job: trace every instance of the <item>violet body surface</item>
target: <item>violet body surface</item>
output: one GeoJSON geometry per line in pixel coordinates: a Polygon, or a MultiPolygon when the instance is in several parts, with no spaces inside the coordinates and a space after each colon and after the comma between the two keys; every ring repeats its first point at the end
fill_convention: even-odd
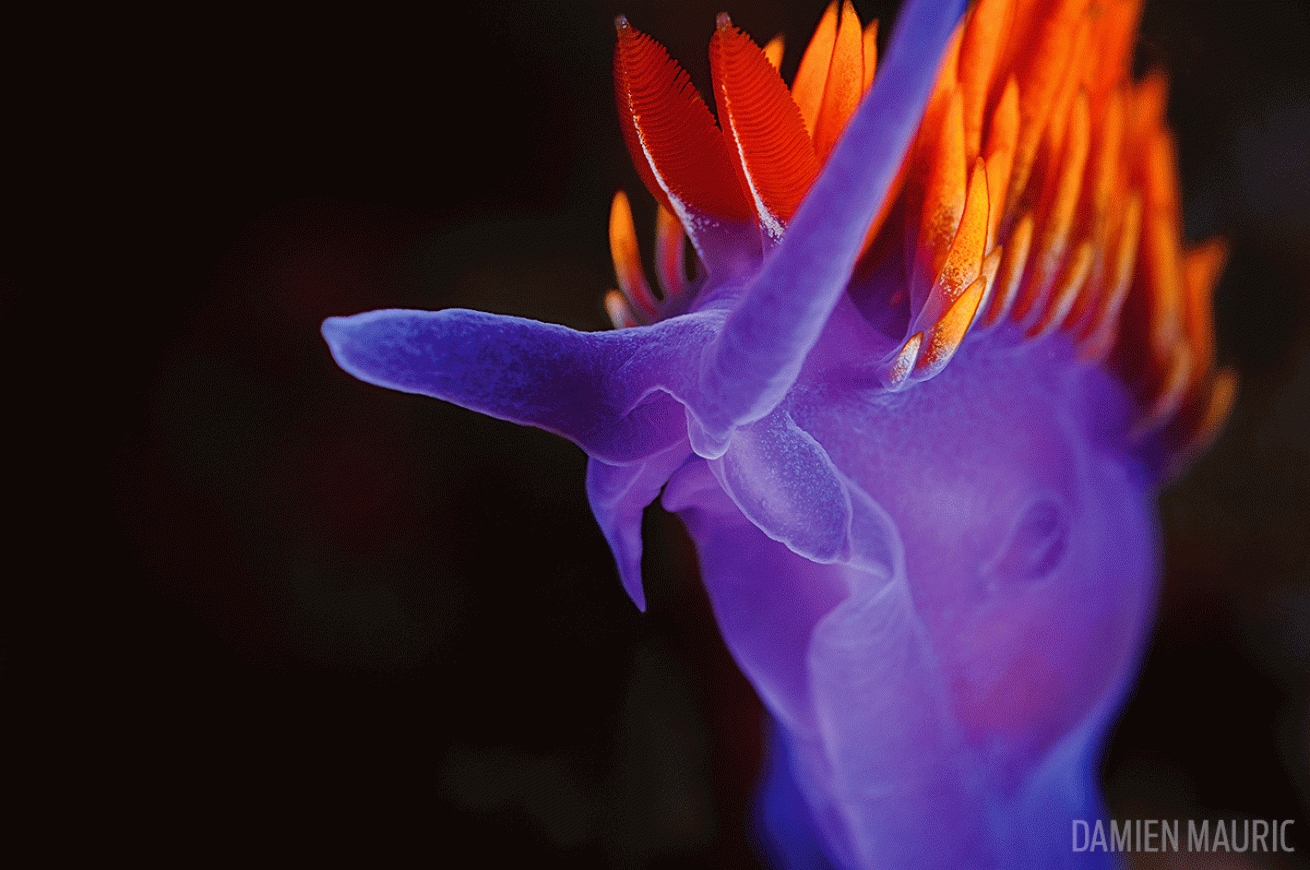
{"type": "Polygon", "coordinates": [[[1213,371],[1208,296],[1223,259],[1221,245],[1181,251],[1170,139],[1162,124],[1163,80],[1131,83],[1127,67],[1136,2],[981,2],[961,21],[962,4],[915,2],[903,9],[875,75],[876,26],[863,27],[851,7],[830,7],[790,89],[778,78],[775,47],[760,49],[721,15],[710,48],[717,121],[658,44],[620,17],[614,69],[621,125],[641,175],[661,207],[656,249],[660,295],[644,280],[626,198],[617,197],[609,230],[620,289],[606,299],[617,330],[598,334],[474,311],[380,311],[326,321],[322,329],[340,366],[369,383],[427,395],[566,436],[588,452],[587,492],[629,595],[642,608],[641,511],[657,499],[687,525],[724,640],[775,719],[777,758],[762,799],[777,861],[791,867],[1113,867],[1114,856],[1070,850],[1071,821],[1102,816],[1095,776],[1102,739],[1132,677],[1149,620],[1156,566],[1152,496],[1164,476],[1211,438],[1233,399],[1232,376],[1213,371]],[[680,265],[688,239],[698,260],[694,279],[680,265]]]}

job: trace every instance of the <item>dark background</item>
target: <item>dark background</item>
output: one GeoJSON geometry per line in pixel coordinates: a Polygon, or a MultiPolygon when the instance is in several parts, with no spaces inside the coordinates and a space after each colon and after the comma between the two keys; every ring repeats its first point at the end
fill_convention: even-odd
{"type": "MultiPolygon", "coordinates": [[[[694,578],[693,555],[675,520],[648,510],[648,614],[628,603],[583,495],[584,454],[562,439],[357,382],[335,368],[317,332],[322,317],[384,307],[472,307],[595,330],[606,327],[601,295],[613,282],[605,236],[610,197],[620,187],[632,193],[643,243],[652,237],[653,209],[629,163],[614,116],[610,68],[615,13],[661,40],[702,86],[709,82],[705,48],[721,8],[759,41],[788,33],[787,77],[822,10],[816,2],[503,2],[434,15],[432,11],[213,8],[166,20],[115,9],[78,23],[78,43],[35,71],[76,68],[75,135],[59,145],[94,195],[53,202],[90,241],[71,257],[93,280],[72,288],[58,260],[44,274],[87,318],[93,355],[61,392],[74,462],[89,469],[74,485],[50,482],[48,519],[65,532],[23,576],[55,602],[10,612],[14,638],[36,627],[36,652],[4,653],[9,682],[24,694],[12,768],[31,816],[101,852],[167,860],[219,851],[284,858],[353,855],[383,865],[397,848],[425,864],[530,866],[561,857],[580,867],[752,867],[745,819],[761,742],[758,703],[721,648],[694,578]]],[[[1165,577],[1154,647],[1106,758],[1106,789],[1117,817],[1296,819],[1297,846],[1308,853],[1310,633],[1310,21],[1300,2],[1148,3],[1139,58],[1170,71],[1190,239],[1223,233],[1234,251],[1217,296],[1219,357],[1242,377],[1237,410],[1214,450],[1162,497],[1165,577]]],[[[6,292],[12,346],[22,342],[38,302],[6,292]]],[[[856,3],[863,16],[889,20],[888,4],[856,3]]]]}

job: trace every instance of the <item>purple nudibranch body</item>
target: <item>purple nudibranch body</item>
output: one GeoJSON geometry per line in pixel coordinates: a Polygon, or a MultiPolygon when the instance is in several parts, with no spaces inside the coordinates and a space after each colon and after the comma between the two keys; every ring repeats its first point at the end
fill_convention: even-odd
{"type": "MultiPolygon", "coordinates": [[[[876,77],[867,37],[863,84],[835,130],[829,117],[845,94],[829,73],[827,97],[805,90],[806,58],[788,99],[815,155],[780,167],[752,141],[751,113],[788,105],[724,15],[711,47],[719,125],[706,134],[699,99],[679,86],[679,70],[621,18],[616,74],[626,134],[652,191],[698,253],[697,278],[666,274],[658,300],[615,252],[624,292],[610,307],[622,329],[593,333],[483,312],[386,310],[326,320],[322,330],[340,367],[371,384],[427,395],[566,436],[589,454],[586,490],[630,596],[643,610],[641,512],[657,499],[687,525],[723,638],[776,721],[776,759],[763,796],[763,818],[773,820],[774,858],[784,866],[967,868],[1116,866],[1112,856],[1070,850],[1071,820],[1103,816],[1095,775],[1102,741],[1132,679],[1150,618],[1158,549],[1152,499],[1169,462],[1213,431],[1231,399],[1231,384],[1199,361],[1192,258],[1176,258],[1183,302],[1162,327],[1156,180],[1125,170],[1098,199],[1097,172],[1152,122],[1134,120],[1139,93],[1088,60],[1087,85],[1065,102],[1054,89],[1044,97],[1070,118],[1049,147],[1046,116],[1033,136],[1024,89],[1041,64],[1023,54],[1019,15],[1003,0],[981,4],[961,25],[962,4],[917,0],[904,8],[876,77]],[[736,160],[727,193],[681,170],[652,94],[693,119],[681,126],[714,139],[706,160],[736,160]],[[986,36],[1012,49],[992,52],[973,130],[969,81],[986,36]],[[1087,195],[1062,211],[1060,164],[1076,156],[1087,195]],[[1123,123],[1112,144],[1080,119],[1108,112],[1123,123]],[[963,130],[961,174],[940,169],[954,139],[938,130],[963,130]],[[785,187],[807,171],[801,193],[789,206],[785,187]],[[1072,209],[1061,240],[1045,231],[1072,209]],[[942,202],[951,222],[940,237],[942,202]]],[[[1040,51],[1055,52],[1089,12],[1088,1],[1037,5],[1040,51]]],[[[831,10],[828,69],[850,60],[848,17],[831,10]]]]}

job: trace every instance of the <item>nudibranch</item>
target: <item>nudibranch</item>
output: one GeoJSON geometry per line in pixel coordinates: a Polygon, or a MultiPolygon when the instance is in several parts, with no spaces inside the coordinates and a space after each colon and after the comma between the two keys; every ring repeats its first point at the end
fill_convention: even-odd
{"type": "Polygon", "coordinates": [[[339,365],[358,378],[563,434],[590,455],[585,489],[629,595],[643,609],[641,511],[657,499],[687,525],[724,640],[772,714],[778,739],[761,809],[777,860],[789,866],[982,868],[1092,866],[1111,859],[1070,849],[1071,820],[1101,815],[1095,772],[1103,736],[1130,683],[1148,626],[1157,566],[1153,492],[1221,427],[1235,395],[1234,376],[1214,366],[1210,297],[1226,253],[1221,241],[1183,250],[1173,142],[1164,122],[1165,80],[1158,72],[1134,82],[1130,60],[1139,0],[981,0],[971,9],[939,0],[909,1],[876,65],[877,23],[863,27],[849,1],[829,6],[789,88],[779,75],[780,41],[761,49],[721,14],[709,45],[714,113],[659,43],[619,17],[614,66],[619,123],[640,175],[658,204],[654,289],[645,277],[628,200],[620,192],[611,211],[610,238],[619,289],[605,297],[616,330],[596,333],[466,310],[373,312],[325,321],[323,332],[339,365]],[[683,265],[688,241],[695,255],[694,278],[683,265]]]}

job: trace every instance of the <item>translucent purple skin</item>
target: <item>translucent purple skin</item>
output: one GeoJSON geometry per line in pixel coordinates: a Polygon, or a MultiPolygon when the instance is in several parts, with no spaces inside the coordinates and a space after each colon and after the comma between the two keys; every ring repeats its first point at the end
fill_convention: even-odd
{"type": "Polygon", "coordinates": [[[651,325],[598,333],[469,311],[380,311],[325,321],[322,330],[341,368],[370,383],[440,398],[486,414],[559,432],[590,454],[586,490],[630,596],[642,608],[641,511],[656,498],[682,518],[697,545],[702,573],[725,641],[776,720],[777,751],[761,810],[778,862],[787,867],[944,868],[1115,866],[1113,855],[1071,851],[1071,820],[1102,816],[1094,773],[1102,738],[1133,674],[1149,617],[1155,570],[1154,471],[1126,441],[1133,401],[1112,374],[1079,363],[1062,334],[1028,342],[1005,326],[969,338],[941,374],[897,393],[885,389],[877,373],[894,344],[862,300],[886,297],[886,288],[849,285],[855,258],[916,128],[959,6],[926,0],[903,11],[878,79],[782,241],[772,248],[753,229],[709,224],[691,233],[706,272],[651,325]]]}

